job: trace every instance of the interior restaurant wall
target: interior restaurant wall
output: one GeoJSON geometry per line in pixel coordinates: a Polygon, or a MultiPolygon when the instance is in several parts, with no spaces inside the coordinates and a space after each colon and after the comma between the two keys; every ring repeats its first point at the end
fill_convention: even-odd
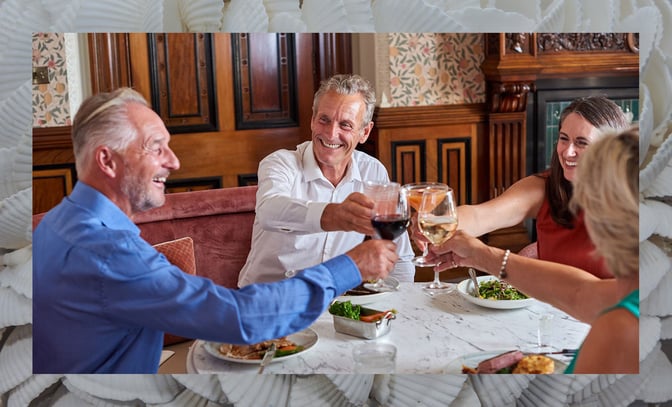
{"type": "Polygon", "coordinates": [[[480,67],[484,59],[484,34],[442,33],[387,33],[385,34],[358,34],[353,36],[353,65],[356,72],[366,77],[374,83],[377,92],[378,104],[381,108],[399,107],[466,104],[486,102],[486,84],[485,77],[480,67]]]}

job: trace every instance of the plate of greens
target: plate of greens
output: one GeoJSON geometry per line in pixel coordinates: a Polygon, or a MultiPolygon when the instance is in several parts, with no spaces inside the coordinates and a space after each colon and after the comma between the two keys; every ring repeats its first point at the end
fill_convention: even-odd
{"type": "Polygon", "coordinates": [[[522,308],[531,305],[535,300],[515,288],[509,284],[501,281],[497,278],[493,276],[479,276],[477,279],[479,283],[479,290],[481,294],[481,299],[472,295],[473,285],[470,279],[463,280],[458,284],[457,289],[458,293],[468,301],[483,307],[498,309],[511,309],[522,308]]]}

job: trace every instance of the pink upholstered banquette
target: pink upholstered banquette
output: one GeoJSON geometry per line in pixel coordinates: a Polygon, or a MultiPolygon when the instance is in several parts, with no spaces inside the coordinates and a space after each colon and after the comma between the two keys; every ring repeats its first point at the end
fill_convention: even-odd
{"type": "MultiPolygon", "coordinates": [[[[196,262],[196,274],[210,278],[216,283],[229,288],[236,288],[239,271],[244,264],[250,249],[253,222],[255,214],[256,186],[244,186],[167,194],[165,203],[162,207],[141,213],[135,217],[134,221],[141,230],[141,236],[151,244],[156,244],[188,236],[193,239],[196,262]]],[[[44,214],[35,214],[33,218],[33,229],[37,225],[44,214]]]]}

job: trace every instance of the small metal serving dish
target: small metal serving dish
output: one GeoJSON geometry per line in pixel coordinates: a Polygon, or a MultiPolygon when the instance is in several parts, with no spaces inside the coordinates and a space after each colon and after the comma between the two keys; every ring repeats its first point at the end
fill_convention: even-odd
{"type": "MultiPolygon", "coordinates": [[[[365,322],[335,315],[332,314],[335,330],[340,333],[367,339],[374,339],[385,335],[390,332],[391,325],[391,321],[397,317],[392,311],[388,311],[383,318],[373,322],[365,322]]],[[[384,311],[361,307],[361,311],[360,315],[370,315],[382,312],[384,311]]]]}

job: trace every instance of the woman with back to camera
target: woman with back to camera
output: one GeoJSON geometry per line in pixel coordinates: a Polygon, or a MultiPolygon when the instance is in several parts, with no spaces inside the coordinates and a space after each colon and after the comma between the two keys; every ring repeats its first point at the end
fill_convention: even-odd
{"type": "Polygon", "coordinates": [[[596,316],[591,322],[591,329],[577,354],[565,373],[638,373],[639,365],[639,199],[638,166],[639,146],[638,127],[619,133],[614,133],[600,140],[582,157],[570,206],[571,211],[575,212],[582,208],[588,233],[596,247],[596,253],[602,257],[614,278],[601,279],[570,266],[511,254],[501,249],[488,246],[461,230],[442,246],[431,248],[430,259],[477,268],[497,276],[537,299],[551,304],[573,315],[566,307],[573,302],[579,308],[588,306],[594,297],[603,297],[606,292],[612,301],[602,300],[606,305],[595,312],[596,316]],[[543,280],[547,284],[538,284],[534,280],[543,280]]]}

